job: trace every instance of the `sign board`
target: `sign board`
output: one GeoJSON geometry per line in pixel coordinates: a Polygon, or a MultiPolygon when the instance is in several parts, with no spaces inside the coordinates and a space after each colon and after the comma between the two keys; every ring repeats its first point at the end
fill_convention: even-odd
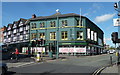
{"type": "Polygon", "coordinates": [[[82,48],[78,47],[70,47],[72,48],[67,47],[63,48],[64,47],[60,48],[59,49],[59,53],[75,53],[73,52],[80,53],[85,53],[86,51],[86,47],[82,48]]]}
{"type": "Polygon", "coordinates": [[[34,52],[43,52],[41,51],[45,52],[45,47],[31,47],[31,51],[34,50],[36,51],[34,52]]]}
{"type": "Polygon", "coordinates": [[[113,26],[120,26],[120,18],[115,18],[117,19],[113,19],[113,26]]]}

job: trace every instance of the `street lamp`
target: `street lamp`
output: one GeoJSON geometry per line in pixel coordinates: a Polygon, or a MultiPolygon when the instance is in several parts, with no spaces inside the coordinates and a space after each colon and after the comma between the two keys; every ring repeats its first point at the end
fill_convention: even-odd
{"type": "Polygon", "coordinates": [[[59,19],[57,15],[57,27],[58,25],[57,32],[57,48],[56,55],[56,59],[60,58],[59,57],[59,19]]]}

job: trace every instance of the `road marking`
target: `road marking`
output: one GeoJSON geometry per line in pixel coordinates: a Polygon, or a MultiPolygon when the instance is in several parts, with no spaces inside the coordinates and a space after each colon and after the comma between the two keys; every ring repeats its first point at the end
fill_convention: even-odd
{"type": "Polygon", "coordinates": [[[55,61],[57,60],[48,60],[45,62],[50,62],[55,61]]]}
{"type": "Polygon", "coordinates": [[[18,67],[30,64],[35,63],[33,62],[29,62],[31,63],[27,63],[21,64],[17,66],[14,67],[18,67]]]}
{"type": "Polygon", "coordinates": [[[96,70],[92,75],[97,75],[105,68],[107,67],[103,67],[101,68],[96,70]]]}
{"type": "Polygon", "coordinates": [[[66,61],[68,59],[62,59],[62,61],[66,61]]]}

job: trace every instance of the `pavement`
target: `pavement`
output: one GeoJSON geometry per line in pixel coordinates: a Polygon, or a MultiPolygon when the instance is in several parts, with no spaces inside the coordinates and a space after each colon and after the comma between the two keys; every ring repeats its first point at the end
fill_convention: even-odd
{"type": "Polygon", "coordinates": [[[110,66],[109,66],[103,69],[100,73],[100,75],[120,75],[120,65],[115,64],[110,66]]]}
{"type": "Polygon", "coordinates": [[[45,55],[44,57],[43,55],[43,60],[38,61],[40,62],[36,61],[36,57],[29,57],[19,58],[19,60],[14,59],[2,60],[2,62],[7,64],[8,68],[11,68],[18,67],[31,64],[36,63],[50,62],[60,60],[66,60],[67,58],[67,57],[62,55],[62,57],[61,55],[59,59],[54,58],[56,57],[55,56],[54,54],[53,58],[51,58],[47,55],[45,55]]]}

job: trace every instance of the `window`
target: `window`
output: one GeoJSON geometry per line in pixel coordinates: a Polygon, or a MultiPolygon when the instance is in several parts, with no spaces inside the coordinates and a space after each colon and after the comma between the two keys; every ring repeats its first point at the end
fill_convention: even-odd
{"type": "Polygon", "coordinates": [[[94,40],[94,31],[91,31],[91,40],[94,40]]]}
{"type": "Polygon", "coordinates": [[[80,24],[80,20],[78,20],[77,19],[77,26],[83,26],[83,22],[82,20],[80,24]]]}
{"type": "Polygon", "coordinates": [[[22,26],[23,24],[21,20],[19,26],[22,26]]]}
{"type": "Polygon", "coordinates": [[[14,28],[16,28],[17,27],[15,23],[13,27],[14,28]]]}
{"type": "Polygon", "coordinates": [[[97,32],[94,32],[94,41],[97,41],[97,32]]]}
{"type": "Polygon", "coordinates": [[[40,23],[40,28],[44,28],[45,27],[45,23],[43,22],[44,23],[40,23]]]}
{"type": "Polygon", "coordinates": [[[56,32],[50,32],[50,40],[55,40],[56,38],[56,32]]]}
{"type": "Polygon", "coordinates": [[[45,38],[45,33],[39,33],[40,35],[39,39],[40,38],[46,39],[45,38]]]}
{"type": "Polygon", "coordinates": [[[32,23],[31,22],[32,28],[36,28],[36,23],[32,23]]]}
{"type": "Polygon", "coordinates": [[[83,32],[81,31],[77,31],[77,39],[79,40],[83,40],[83,32]]]}
{"type": "Polygon", "coordinates": [[[35,39],[36,37],[36,33],[32,33],[31,37],[33,37],[30,39],[35,39]]]}
{"type": "Polygon", "coordinates": [[[90,30],[91,29],[87,28],[87,38],[90,39],[90,33],[91,35],[90,31],[90,30]]]}
{"type": "Polygon", "coordinates": [[[61,36],[61,37],[63,40],[67,40],[68,38],[67,31],[62,31],[61,36]]]}
{"type": "Polygon", "coordinates": [[[62,20],[62,26],[67,26],[67,20],[62,20]]]}
{"type": "Polygon", "coordinates": [[[50,23],[50,27],[56,27],[56,22],[55,21],[51,21],[50,23]]]}

